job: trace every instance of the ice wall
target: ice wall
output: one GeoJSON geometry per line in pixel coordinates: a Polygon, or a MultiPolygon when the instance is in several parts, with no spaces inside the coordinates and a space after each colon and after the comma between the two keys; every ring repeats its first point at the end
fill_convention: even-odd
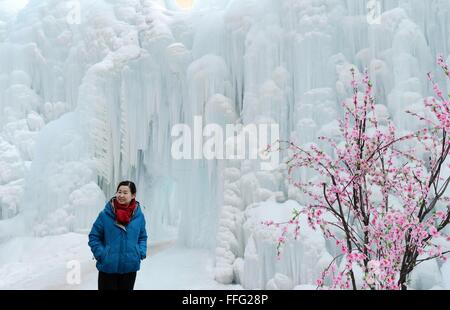
{"type": "MultiPolygon", "coordinates": [[[[349,69],[353,67],[360,73],[367,68],[375,84],[376,96],[379,110],[383,117],[392,117],[401,131],[415,129],[418,124],[403,113],[407,109],[420,109],[422,97],[431,94],[425,74],[430,71],[436,72],[435,57],[438,53],[448,57],[448,24],[444,16],[449,16],[449,4],[439,1],[424,2],[416,1],[379,1],[381,14],[373,24],[369,23],[365,1],[232,1],[225,12],[225,27],[239,30],[239,37],[232,36],[230,45],[243,52],[242,62],[244,75],[241,116],[244,123],[250,123],[261,117],[269,117],[281,124],[281,136],[301,144],[313,142],[320,144],[315,138],[319,135],[333,136],[338,132],[336,119],[342,113],[338,104],[351,95],[349,69]]],[[[272,196],[282,203],[287,197],[304,203],[305,199],[296,189],[274,177],[282,171],[273,172],[274,181],[270,187],[261,178],[261,173],[243,161],[239,164],[234,163],[225,170],[224,206],[221,211],[216,252],[216,280],[225,283],[237,282],[248,288],[283,288],[296,286],[300,289],[315,282],[311,280],[321,267],[310,262],[303,248],[295,260],[290,261],[293,251],[302,248],[293,241],[288,241],[286,256],[279,261],[275,260],[276,232],[264,234],[261,225],[251,226],[258,222],[249,210],[263,207],[263,201],[272,196]],[[309,274],[299,273],[298,269],[306,265],[309,274]],[[242,231],[242,226],[251,227],[246,235],[242,231]]],[[[424,271],[419,270],[414,276],[413,287],[424,288],[441,285],[439,266],[433,266],[425,270],[431,270],[432,276],[423,279],[424,271]]],[[[333,245],[323,242],[319,247],[323,254],[312,254],[318,259],[323,256],[323,265],[337,252],[333,245]]],[[[299,176],[305,180],[314,176],[307,172],[299,176]]],[[[313,246],[309,242],[306,237],[304,246],[313,246]]],[[[444,82],[443,76],[438,74],[438,80],[444,82]]]]}
{"type": "MultiPolygon", "coordinates": [[[[268,210],[289,200],[287,210],[305,198],[285,181],[285,172],[281,167],[272,172],[260,171],[258,162],[245,160],[174,160],[171,155],[171,128],[182,122],[193,128],[194,116],[201,116],[203,123],[280,124],[280,138],[293,140],[300,144],[314,142],[319,134],[332,135],[336,133],[336,119],[341,112],[339,103],[349,97],[349,68],[354,67],[360,72],[367,68],[372,76],[380,109],[395,120],[402,130],[414,129],[415,124],[402,112],[406,109],[418,109],[422,97],[431,94],[425,73],[435,71],[434,58],[436,54],[450,55],[450,2],[435,0],[379,0],[381,15],[368,18],[364,0],[196,0],[192,10],[179,10],[174,0],[82,0],[73,8],[64,0],[30,0],[14,19],[0,13],[0,239],[9,236],[14,223],[27,223],[21,231],[41,235],[87,230],[104,201],[113,195],[117,182],[123,179],[137,180],[139,199],[145,207],[150,235],[154,240],[171,238],[178,232],[178,240],[185,245],[216,249],[216,279],[224,283],[238,282],[249,288],[280,288],[310,285],[319,269],[312,265],[312,257],[319,254],[324,264],[334,252],[333,246],[318,240],[316,249],[309,243],[290,243],[286,260],[276,261],[273,254],[275,244],[257,224],[263,214],[251,210],[268,210]],[[265,206],[264,201],[271,201],[272,207],[265,206]]],[[[311,178],[307,172],[300,177],[311,178]]]]}
{"type": "MultiPolygon", "coordinates": [[[[214,105],[229,105],[233,93],[230,75],[223,59],[209,53],[193,59],[191,51],[197,25],[194,17],[182,11],[165,9],[174,1],[79,1],[79,11],[72,12],[65,1],[31,1],[28,5],[8,27],[8,35],[2,46],[2,102],[2,162],[5,168],[2,178],[3,201],[2,206],[2,219],[27,215],[32,232],[41,235],[88,229],[103,202],[114,193],[116,184],[123,179],[137,180],[139,198],[148,216],[149,230],[154,240],[174,237],[175,228],[180,227],[180,241],[191,246],[211,246],[214,242],[216,213],[220,202],[220,171],[215,165],[201,159],[197,160],[173,161],[171,157],[171,128],[178,123],[192,124],[195,114],[206,117],[205,108],[217,120],[222,119],[214,105]],[[84,195],[90,196],[81,208],[76,202],[84,195]]],[[[198,3],[200,15],[204,16],[205,4],[198,3]]]]}

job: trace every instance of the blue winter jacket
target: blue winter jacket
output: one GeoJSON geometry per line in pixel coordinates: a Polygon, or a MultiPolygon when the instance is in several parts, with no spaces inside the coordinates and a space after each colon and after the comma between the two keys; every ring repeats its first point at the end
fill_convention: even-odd
{"type": "Polygon", "coordinates": [[[139,203],[136,200],[136,207],[129,224],[125,226],[120,225],[116,221],[111,199],[106,205],[103,211],[102,210],[94,223],[89,236],[89,245],[94,256],[97,261],[96,266],[98,270],[107,273],[116,273],[121,274],[135,272],[140,269],[140,261],[146,257],[147,247],[147,235],[145,225],[145,219],[139,203]]]}

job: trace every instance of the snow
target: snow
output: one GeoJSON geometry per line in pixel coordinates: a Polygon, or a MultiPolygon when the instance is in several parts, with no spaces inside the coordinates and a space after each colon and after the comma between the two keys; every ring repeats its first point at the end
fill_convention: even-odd
{"type": "Polygon", "coordinates": [[[449,262],[445,262],[441,268],[441,270],[443,283],[443,288],[446,289],[450,289],[450,264],[449,262]]]}
{"type": "Polygon", "coordinates": [[[75,260],[79,262],[82,269],[87,268],[92,270],[93,260],[91,259],[92,255],[87,246],[87,235],[71,233],[70,234],[55,236],[48,236],[44,238],[28,237],[18,237],[1,244],[0,267],[0,289],[55,289],[66,282],[66,274],[68,270],[66,264],[71,261],[75,260]]]}
{"type": "Polygon", "coordinates": [[[227,286],[229,285],[221,285],[214,280],[212,271],[214,266],[212,257],[207,250],[189,249],[182,247],[174,247],[152,257],[143,266],[136,283],[136,288],[147,289],[193,289],[197,290],[216,289],[242,289],[237,285],[227,286]],[[167,268],[168,265],[174,268],[167,268]],[[179,260],[181,256],[184,260],[179,260]]]}
{"type": "MultiPolygon", "coordinates": [[[[88,246],[86,234],[69,233],[56,236],[47,236],[42,238],[30,237],[19,237],[0,244],[0,289],[11,289],[16,290],[31,289],[35,290],[50,289],[62,289],[93,290],[97,289],[97,282],[98,272],[95,267],[95,262],[88,246]]],[[[141,269],[137,274],[135,289],[160,290],[173,289],[177,290],[196,289],[208,290],[213,289],[243,289],[238,285],[227,286],[218,284],[213,277],[213,256],[208,250],[192,249],[175,245],[173,241],[150,243],[147,258],[141,262],[141,269]]]]}
{"type": "Polygon", "coordinates": [[[4,17],[3,16],[11,18],[11,17],[16,15],[19,11],[25,7],[29,1],[30,0],[2,0],[0,3],[0,17],[4,17]]]}
{"type": "Polygon", "coordinates": [[[289,290],[293,289],[293,286],[292,281],[290,278],[283,274],[278,273],[271,279],[270,279],[266,285],[266,289],[271,290],[289,290]]]}
{"type": "Polygon", "coordinates": [[[276,248],[278,238],[281,234],[282,227],[276,228],[272,226],[268,228],[260,223],[272,220],[276,223],[288,222],[292,218],[293,210],[301,208],[297,202],[290,200],[283,203],[277,203],[272,198],[265,202],[254,204],[246,210],[246,221],[244,225],[244,234],[249,237],[246,245],[244,257],[244,288],[275,289],[281,289],[292,288],[298,285],[315,283],[322,270],[331,262],[332,258],[327,249],[324,238],[320,233],[309,228],[305,218],[300,218],[300,238],[296,240],[288,235],[286,244],[283,245],[282,252],[280,259],[276,259],[276,248]]]}
{"type": "Polygon", "coordinates": [[[432,289],[436,285],[441,285],[442,280],[442,276],[438,264],[437,260],[428,260],[418,265],[411,274],[411,282],[410,286],[415,289],[421,290],[425,290],[432,289]]]}

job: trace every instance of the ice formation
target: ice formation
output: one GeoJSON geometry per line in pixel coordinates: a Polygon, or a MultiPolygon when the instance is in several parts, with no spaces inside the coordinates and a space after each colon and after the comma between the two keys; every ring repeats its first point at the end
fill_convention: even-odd
{"type": "MultiPolygon", "coordinates": [[[[436,54],[450,55],[450,3],[436,0],[379,0],[383,14],[373,23],[368,22],[366,2],[361,0],[196,0],[192,10],[179,9],[175,0],[79,0],[74,8],[63,0],[32,0],[20,11],[0,9],[0,242],[19,234],[52,235],[87,230],[106,199],[112,196],[119,179],[135,179],[138,186],[138,196],[144,206],[150,235],[155,240],[168,238],[177,230],[179,242],[188,246],[215,249],[215,279],[223,283],[241,283],[245,288],[308,289],[322,268],[332,259],[335,249],[318,234],[303,227],[301,240],[290,240],[280,261],[275,259],[276,233],[258,224],[271,217],[286,219],[292,209],[304,201],[299,192],[286,182],[282,166],[272,172],[260,171],[258,160],[174,160],[171,156],[171,128],[178,123],[193,125],[194,116],[201,116],[205,122],[250,124],[263,122],[280,124],[280,137],[301,143],[319,143],[314,137],[335,134],[340,102],[350,97],[349,70],[352,66],[359,72],[368,69],[374,81],[379,115],[393,118],[402,130],[412,130],[417,125],[404,114],[405,109],[420,109],[421,98],[432,94],[425,73],[435,71],[434,58],[436,54]]],[[[449,266],[429,263],[416,272],[413,283],[418,288],[449,287],[449,266]]],[[[301,178],[313,177],[307,171],[301,178]]]]}

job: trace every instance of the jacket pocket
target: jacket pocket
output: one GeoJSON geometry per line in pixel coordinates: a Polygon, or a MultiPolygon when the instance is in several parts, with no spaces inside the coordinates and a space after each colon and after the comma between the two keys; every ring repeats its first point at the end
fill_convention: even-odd
{"type": "Polygon", "coordinates": [[[141,258],[141,254],[139,245],[138,244],[136,245],[135,246],[137,256],[139,259],[140,260],[141,258]]]}
{"type": "Polygon", "coordinates": [[[111,246],[107,245],[104,250],[104,254],[103,252],[100,262],[103,263],[107,257],[109,253],[110,249],[110,247],[111,246]]]}

